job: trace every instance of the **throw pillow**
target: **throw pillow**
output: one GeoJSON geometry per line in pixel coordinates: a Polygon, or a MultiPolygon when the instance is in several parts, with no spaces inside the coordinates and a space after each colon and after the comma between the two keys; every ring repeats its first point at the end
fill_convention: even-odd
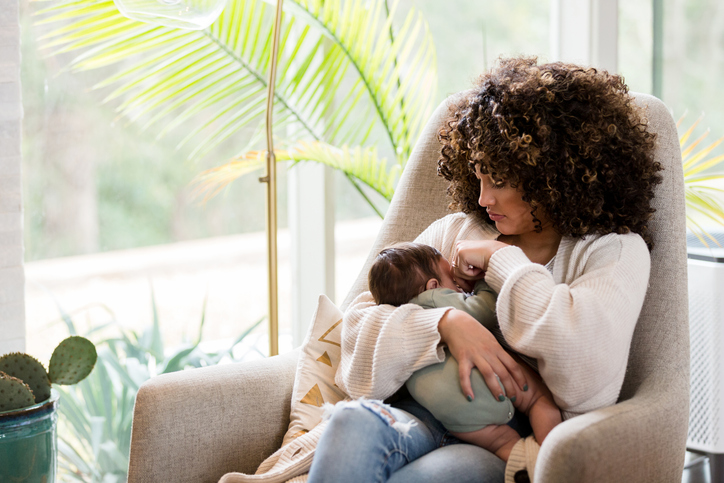
{"type": "Polygon", "coordinates": [[[320,422],[324,411],[322,406],[326,403],[334,404],[348,396],[335,385],[335,374],[340,361],[341,349],[342,312],[324,295],[320,295],[317,307],[302,347],[296,371],[291,403],[290,425],[283,439],[283,446],[299,436],[308,432],[320,422]]]}

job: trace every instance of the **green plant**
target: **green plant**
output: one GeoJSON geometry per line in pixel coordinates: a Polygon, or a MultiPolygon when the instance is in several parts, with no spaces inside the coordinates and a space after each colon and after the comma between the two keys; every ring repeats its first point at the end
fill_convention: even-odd
{"type": "MultiPolygon", "coordinates": [[[[701,120],[699,117],[680,137],[680,143],[684,173],[687,226],[704,245],[708,246],[707,238],[719,246],[716,239],[710,235],[697,219],[697,214],[701,218],[724,226],[724,202],[721,196],[724,194],[724,189],[712,185],[711,182],[724,180],[724,173],[714,173],[708,172],[711,168],[720,167],[724,160],[724,155],[709,157],[710,153],[723,141],[724,137],[720,138],[709,145],[696,151],[697,146],[709,135],[709,130],[695,140],[688,143],[690,137],[701,120]]],[[[684,116],[677,123],[677,128],[681,126],[684,116]]]]}
{"type": "MultiPolygon", "coordinates": [[[[219,351],[204,351],[200,346],[205,319],[205,302],[197,334],[194,340],[170,352],[166,350],[155,300],[152,292],[153,323],[140,332],[124,329],[114,322],[90,329],[89,335],[110,326],[118,328],[119,336],[104,338],[98,342],[98,367],[91,376],[71,390],[62,390],[63,403],[61,409],[64,424],[59,432],[59,465],[67,481],[118,483],[126,481],[129,457],[133,407],[138,389],[145,381],[154,376],[190,368],[214,365],[225,359],[233,361],[232,349],[265,320],[259,320],[249,327],[229,346],[219,351]]],[[[61,309],[62,318],[71,334],[77,333],[76,327],[70,316],[61,309]]]]}
{"type": "Polygon", "coordinates": [[[77,336],[71,336],[60,343],[53,352],[47,372],[39,361],[28,354],[15,352],[3,355],[0,359],[0,411],[7,411],[25,408],[48,400],[51,395],[51,384],[73,385],[85,379],[92,371],[97,359],[96,347],[88,339],[77,336]]]}
{"type": "MultiPolygon", "coordinates": [[[[320,148],[306,151],[304,160],[321,162],[342,170],[374,209],[381,212],[362,190],[360,182],[388,198],[387,186],[393,185],[430,113],[436,87],[435,50],[426,23],[417,12],[410,11],[397,33],[392,26],[397,2],[390,9],[386,0],[351,0],[327,2],[316,0],[287,0],[282,24],[278,84],[275,96],[277,138],[293,129],[296,139],[312,142],[320,148]],[[393,170],[382,169],[384,161],[367,148],[344,148],[384,142],[400,168],[393,170]],[[365,162],[373,168],[360,169],[355,165],[365,162]]],[[[270,57],[272,16],[264,0],[233,0],[213,25],[202,31],[183,31],[136,22],[121,16],[111,0],[56,0],[52,6],[38,12],[43,18],[39,23],[65,23],[45,36],[46,46],[56,53],[83,50],[70,65],[75,72],[114,65],[122,67],[95,87],[116,87],[105,99],[118,102],[118,112],[145,127],[166,122],[159,136],[190,122],[197,126],[183,142],[196,145],[190,157],[197,159],[210,153],[217,145],[232,137],[239,139],[243,129],[256,123],[256,132],[248,131],[235,149],[243,161],[259,136],[267,84],[265,73],[270,57]]],[[[239,162],[224,169],[230,180],[249,171],[249,165],[239,162]]]]}

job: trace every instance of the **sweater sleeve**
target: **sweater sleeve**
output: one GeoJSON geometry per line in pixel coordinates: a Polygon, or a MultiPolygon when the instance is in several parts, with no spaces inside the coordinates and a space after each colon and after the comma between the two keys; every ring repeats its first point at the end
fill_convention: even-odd
{"type": "Polygon", "coordinates": [[[560,259],[561,249],[554,263],[562,265],[564,283],[556,283],[553,276],[541,265],[532,263],[519,248],[511,246],[498,250],[490,259],[486,280],[499,294],[497,305],[498,320],[506,341],[517,351],[537,359],[540,373],[566,416],[570,416],[614,404],[618,397],[625,372],[632,335],[645,297],[650,269],[650,258],[645,243],[638,235],[618,235],[612,234],[586,241],[570,242],[572,246],[564,259],[560,259]]]}
{"type": "MultiPolygon", "coordinates": [[[[444,352],[440,344],[440,336],[437,323],[450,308],[426,309],[413,304],[406,304],[399,307],[388,305],[376,305],[370,293],[364,292],[355,299],[343,316],[341,361],[335,376],[335,383],[352,398],[362,397],[384,399],[393,394],[402,386],[414,371],[444,360],[444,352]]],[[[446,246],[450,246],[462,227],[466,225],[465,217],[455,214],[436,221],[415,240],[433,246],[444,253],[446,246]]]]}
{"type": "Polygon", "coordinates": [[[415,371],[432,364],[444,361],[444,352],[440,344],[440,337],[437,327],[439,320],[449,308],[426,309],[414,304],[407,304],[397,307],[390,305],[376,305],[369,292],[365,292],[356,298],[343,316],[341,360],[335,378],[336,384],[352,398],[362,397],[384,399],[395,393],[415,371]]]}

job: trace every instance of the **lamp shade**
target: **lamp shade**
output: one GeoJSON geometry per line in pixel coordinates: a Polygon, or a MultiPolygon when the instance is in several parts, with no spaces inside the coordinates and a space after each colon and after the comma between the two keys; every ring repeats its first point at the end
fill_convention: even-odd
{"type": "Polygon", "coordinates": [[[181,28],[193,30],[201,30],[212,24],[220,14],[227,0],[113,0],[116,6],[122,15],[135,20],[176,28],[181,28]]]}

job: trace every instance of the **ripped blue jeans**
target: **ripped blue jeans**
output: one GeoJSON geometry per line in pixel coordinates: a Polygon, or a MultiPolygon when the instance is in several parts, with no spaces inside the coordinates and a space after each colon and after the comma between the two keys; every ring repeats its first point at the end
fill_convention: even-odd
{"type": "Polygon", "coordinates": [[[394,407],[377,401],[365,400],[337,403],[328,425],[319,441],[309,475],[308,483],[359,483],[386,482],[395,483],[454,482],[503,483],[505,463],[490,452],[479,447],[463,443],[449,434],[441,424],[426,410],[410,398],[395,403],[394,407]]]}

